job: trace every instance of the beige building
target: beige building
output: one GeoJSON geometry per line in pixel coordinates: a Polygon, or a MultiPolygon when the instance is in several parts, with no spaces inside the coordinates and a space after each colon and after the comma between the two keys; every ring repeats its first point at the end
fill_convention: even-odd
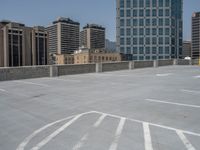
{"type": "Polygon", "coordinates": [[[74,21],[68,18],[59,17],[55,22],[54,20],[53,24],[47,27],[47,30],[49,34],[49,52],[52,54],[72,54],[76,50],[79,48],[79,37],[80,27],[80,23],[74,21]]]}
{"type": "Polygon", "coordinates": [[[122,57],[120,53],[112,52],[114,53],[108,52],[107,52],[103,49],[94,49],[90,50],[86,48],[83,49],[75,51],[74,56],[74,63],[77,64],[83,64],[94,63],[105,62],[122,61],[122,57]]]}
{"type": "Polygon", "coordinates": [[[83,31],[80,32],[80,47],[84,47],[90,49],[101,49],[105,48],[105,28],[101,26],[93,24],[87,24],[84,28],[83,26],[83,31]]]}
{"type": "MultiPolygon", "coordinates": [[[[0,50],[1,54],[0,59],[0,66],[3,67],[23,66],[38,65],[46,65],[48,61],[38,62],[43,59],[45,60],[44,57],[47,57],[48,49],[48,47],[43,47],[44,43],[40,42],[43,41],[37,35],[41,34],[41,31],[37,30],[36,28],[26,27],[24,24],[7,21],[4,21],[0,22],[0,50]],[[45,51],[44,55],[43,51],[45,51]],[[37,47],[36,45],[37,42],[37,47]]],[[[48,41],[48,37],[46,36],[45,37],[46,41],[48,41]]],[[[47,35],[47,33],[43,30],[42,32],[46,34],[47,35]]]]}
{"type": "Polygon", "coordinates": [[[191,41],[183,41],[183,45],[182,56],[183,58],[187,57],[191,57],[191,41]]]}
{"type": "Polygon", "coordinates": [[[74,64],[74,55],[72,54],[59,54],[55,55],[56,64],[74,64]]]}

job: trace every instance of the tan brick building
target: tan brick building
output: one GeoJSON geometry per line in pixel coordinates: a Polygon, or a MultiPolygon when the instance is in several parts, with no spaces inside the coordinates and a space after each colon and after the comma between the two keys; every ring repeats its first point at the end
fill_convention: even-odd
{"type": "Polygon", "coordinates": [[[56,64],[74,64],[74,55],[72,54],[59,54],[55,55],[56,64]]]}
{"type": "Polygon", "coordinates": [[[122,57],[120,53],[112,52],[114,53],[107,52],[103,49],[94,49],[90,50],[85,48],[86,49],[83,49],[75,51],[74,56],[74,63],[77,64],[83,64],[94,63],[105,62],[122,61],[122,57]]]}

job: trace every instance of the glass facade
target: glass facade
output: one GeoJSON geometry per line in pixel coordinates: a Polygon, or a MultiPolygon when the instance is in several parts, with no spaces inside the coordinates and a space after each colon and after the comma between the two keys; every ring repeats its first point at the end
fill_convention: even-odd
{"type": "Polygon", "coordinates": [[[164,59],[177,58],[181,57],[182,49],[182,4],[182,0],[117,0],[117,46],[117,50],[126,54],[132,54],[134,60],[147,60],[164,59]]]}

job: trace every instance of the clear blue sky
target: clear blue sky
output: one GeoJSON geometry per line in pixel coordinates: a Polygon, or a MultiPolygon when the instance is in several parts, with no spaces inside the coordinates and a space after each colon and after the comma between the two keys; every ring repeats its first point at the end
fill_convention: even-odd
{"type": "MultiPolygon", "coordinates": [[[[0,0],[0,20],[5,19],[24,23],[29,26],[42,25],[46,26],[56,19],[58,16],[69,17],[81,23],[81,26],[83,26],[87,23],[93,23],[100,24],[106,27],[107,32],[106,33],[107,38],[111,40],[115,40],[115,6],[115,0],[0,0]]],[[[200,0],[184,0],[184,40],[190,40],[191,34],[191,18],[192,12],[196,11],[200,11],[200,0]]]]}

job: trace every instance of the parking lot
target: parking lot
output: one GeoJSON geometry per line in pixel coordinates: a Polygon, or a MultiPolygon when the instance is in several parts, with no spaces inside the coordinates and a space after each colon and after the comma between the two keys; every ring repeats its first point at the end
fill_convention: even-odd
{"type": "Polygon", "coordinates": [[[169,67],[150,68],[120,71],[101,73],[97,73],[74,75],[64,76],[56,78],[47,78],[20,80],[0,82],[0,149],[3,150],[89,150],[196,150],[200,149],[200,66],[167,66],[169,67]]]}

